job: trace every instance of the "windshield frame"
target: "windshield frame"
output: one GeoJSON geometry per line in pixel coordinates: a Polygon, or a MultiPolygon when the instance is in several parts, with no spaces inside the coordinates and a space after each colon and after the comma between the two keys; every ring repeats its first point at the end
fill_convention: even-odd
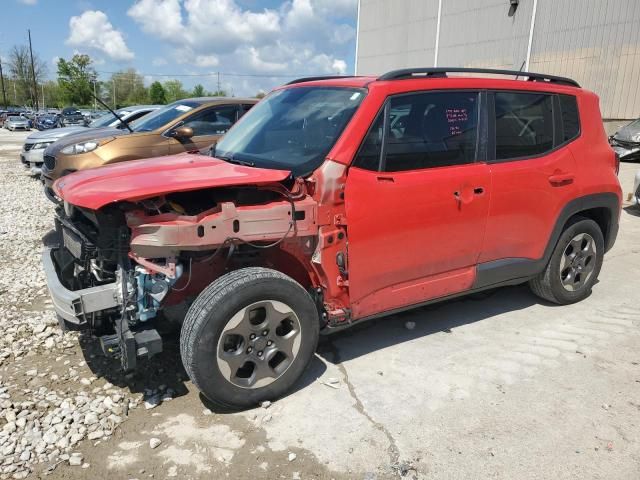
{"type": "MultiPolygon", "coordinates": [[[[242,117],[214,146],[211,155],[222,160],[258,168],[285,170],[290,171],[294,177],[307,177],[322,165],[342,136],[365,101],[369,92],[366,87],[355,86],[321,85],[299,85],[273,90],[242,117]],[[308,90],[345,91],[352,95],[361,94],[357,98],[357,103],[342,125],[336,128],[334,137],[323,148],[319,148],[317,154],[308,159],[294,165],[285,163],[272,158],[260,157],[251,153],[219,149],[220,145],[224,146],[224,141],[234,141],[234,133],[243,130],[243,126],[257,115],[261,115],[263,109],[272,99],[291,91],[308,90]]],[[[255,139],[258,135],[257,130],[263,133],[270,131],[264,124],[258,121],[254,127],[256,132],[249,131],[240,133],[238,139],[246,138],[250,136],[255,139]]],[[[348,111],[348,107],[336,113],[339,114],[348,111]]],[[[271,125],[271,132],[277,132],[278,130],[271,125]]],[[[308,116],[301,120],[306,124],[308,116]]],[[[272,112],[271,119],[276,118],[272,112]]],[[[303,131],[305,126],[298,130],[303,131]]],[[[247,148],[246,142],[243,148],[247,148]]]]}

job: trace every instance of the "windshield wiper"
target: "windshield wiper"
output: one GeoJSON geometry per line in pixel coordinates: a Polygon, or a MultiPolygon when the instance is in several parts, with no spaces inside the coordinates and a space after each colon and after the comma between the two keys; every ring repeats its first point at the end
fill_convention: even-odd
{"type": "Polygon", "coordinates": [[[222,156],[216,155],[215,158],[218,158],[227,162],[239,165],[251,167],[255,167],[255,163],[241,160],[235,159],[231,156],[222,156]]]}
{"type": "Polygon", "coordinates": [[[134,133],[128,122],[124,119],[117,113],[113,110],[104,102],[99,98],[89,91],[90,95],[98,102],[117,118],[130,132],[130,133],[134,133]]]}

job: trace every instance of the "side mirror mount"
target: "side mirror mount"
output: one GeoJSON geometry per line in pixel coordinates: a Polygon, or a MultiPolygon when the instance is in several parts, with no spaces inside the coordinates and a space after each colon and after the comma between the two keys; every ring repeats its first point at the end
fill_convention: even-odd
{"type": "Polygon", "coordinates": [[[188,139],[192,137],[193,137],[194,133],[192,128],[183,126],[180,126],[171,131],[171,136],[178,139],[188,139]]]}

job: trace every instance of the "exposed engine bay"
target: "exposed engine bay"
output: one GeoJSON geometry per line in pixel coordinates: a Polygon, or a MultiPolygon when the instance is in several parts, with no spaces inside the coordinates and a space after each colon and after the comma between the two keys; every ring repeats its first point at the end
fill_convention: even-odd
{"type": "MultiPolygon", "coordinates": [[[[162,351],[162,341],[155,324],[173,306],[188,306],[203,288],[225,272],[249,265],[266,265],[283,271],[311,290],[317,273],[304,267],[317,252],[319,240],[318,232],[317,205],[301,183],[295,183],[291,189],[278,185],[256,187],[224,188],[174,193],[135,202],[118,202],[95,211],[64,203],[56,211],[56,247],[45,253],[45,271],[49,261],[64,289],[50,289],[57,310],[68,312],[60,321],[65,328],[90,330],[99,337],[105,354],[120,359],[125,370],[134,369],[138,357],[150,357],[162,351]]],[[[323,308],[319,297],[319,308],[323,308]]]]}

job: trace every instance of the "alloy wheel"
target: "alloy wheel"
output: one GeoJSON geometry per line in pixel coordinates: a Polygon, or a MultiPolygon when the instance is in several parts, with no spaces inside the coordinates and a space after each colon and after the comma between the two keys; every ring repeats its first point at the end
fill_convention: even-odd
{"type": "Polygon", "coordinates": [[[561,283],[566,290],[574,292],[579,290],[587,284],[594,272],[596,264],[596,244],[594,238],[590,235],[586,233],[580,233],[571,239],[565,248],[560,261],[560,277],[561,283]]]}
{"type": "Polygon", "coordinates": [[[293,362],[300,349],[302,332],[300,322],[294,311],[287,305],[278,301],[266,300],[251,304],[234,314],[222,331],[217,346],[217,364],[223,376],[230,382],[238,387],[254,389],[266,386],[281,377],[293,362]]]}

